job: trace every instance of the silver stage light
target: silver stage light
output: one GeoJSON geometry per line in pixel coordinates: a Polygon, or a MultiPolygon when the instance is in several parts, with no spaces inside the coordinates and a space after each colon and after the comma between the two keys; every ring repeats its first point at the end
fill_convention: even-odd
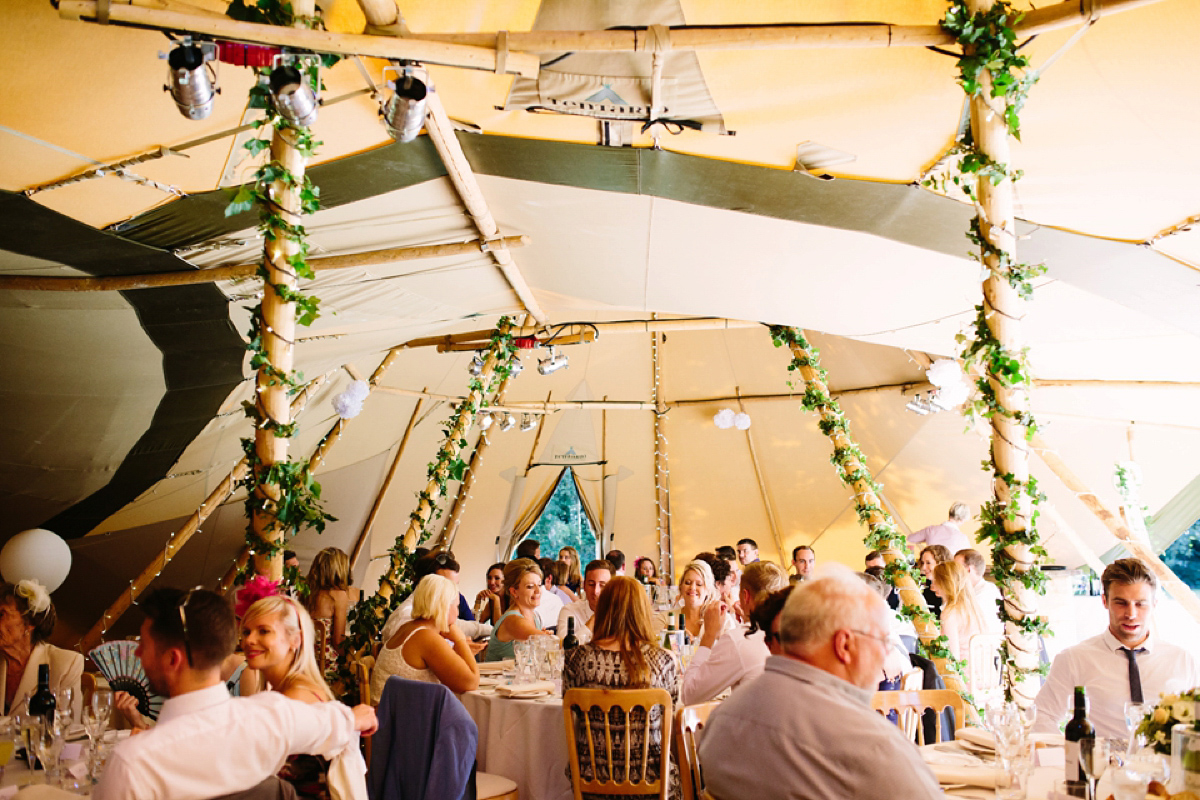
{"type": "Polygon", "coordinates": [[[488,430],[492,425],[494,421],[492,414],[484,414],[479,417],[478,422],[479,426],[482,431],[488,430]]]}
{"type": "Polygon", "coordinates": [[[387,132],[400,143],[411,142],[417,138],[424,124],[426,114],[428,89],[425,83],[413,75],[411,67],[404,67],[402,75],[398,67],[386,67],[384,71],[384,77],[390,69],[396,74],[396,80],[387,84],[393,90],[391,95],[384,103],[381,110],[387,132]]]}
{"type": "Polygon", "coordinates": [[[507,412],[503,417],[498,424],[501,431],[509,431],[517,424],[517,420],[513,414],[507,412]]]}
{"type": "Polygon", "coordinates": [[[295,126],[309,127],[317,120],[318,100],[314,90],[297,67],[289,65],[279,65],[270,74],[269,84],[272,102],[277,112],[295,126]]]}
{"type": "Polygon", "coordinates": [[[933,409],[928,401],[919,393],[904,407],[908,410],[921,415],[929,415],[933,409]]]}
{"type": "Polygon", "coordinates": [[[538,372],[542,375],[547,375],[564,368],[568,367],[568,357],[564,354],[560,352],[556,353],[554,348],[550,347],[550,356],[545,359],[540,360],[538,366],[538,372]]]}
{"type": "Polygon", "coordinates": [[[474,377],[478,377],[482,375],[484,364],[483,360],[478,353],[472,358],[468,368],[469,374],[474,377]]]}
{"type": "Polygon", "coordinates": [[[510,377],[515,377],[523,371],[524,367],[519,357],[515,357],[510,364],[509,371],[510,377]]]}
{"type": "Polygon", "coordinates": [[[537,420],[534,414],[523,414],[520,426],[520,432],[527,432],[533,429],[537,426],[537,420]]]}
{"type": "Polygon", "coordinates": [[[216,58],[216,44],[209,42],[197,44],[186,38],[166,56],[169,69],[169,84],[163,88],[170,93],[181,114],[187,118],[196,121],[206,119],[213,110],[215,95],[219,92],[213,63],[216,58]]]}

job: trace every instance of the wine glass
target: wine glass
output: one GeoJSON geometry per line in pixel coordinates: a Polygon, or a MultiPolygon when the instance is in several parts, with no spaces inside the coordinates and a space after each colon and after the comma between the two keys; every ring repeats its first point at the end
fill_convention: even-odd
{"type": "Polygon", "coordinates": [[[1128,734],[1128,742],[1126,752],[1131,755],[1135,750],[1138,737],[1136,730],[1146,715],[1153,710],[1153,705],[1144,703],[1128,702],[1124,704],[1124,717],[1128,734]]]}
{"type": "Polygon", "coordinates": [[[47,784],[56,785],[60,782],[59,765],[59,759],[64,743],[63,730],[53,718],[46,717],[38,720],[31,728],[31,741],[34,753],[41,762],[46,772],[47,784]]]}
{"type": "Polygon", "coordinates": [[[1096,800],[1095,790],[1097,781],[1103,774],[1108,764],[1111,748],[1109,740],[1101,737],[1086,737],[1079,740],[1080,752],[1080,765],[1089,784],[1088,800],[1096,800]]]}
{"type": "Polygon", "coordinates": [[[73,711],[73,703],[75,695],[73,687],[61,687],[55,695],[55,716],[58,723],[64,731],[68,728],[72,721],[73,711]]]}
{"type": "Polygon", "coordinates": [[[89,702],[89,706],[97,717],[103,719],[105,726],[111,718],[113,709],[114,700],[113,693],[110,689],[104,688],[97,688],[92,694],[89,702]]]}

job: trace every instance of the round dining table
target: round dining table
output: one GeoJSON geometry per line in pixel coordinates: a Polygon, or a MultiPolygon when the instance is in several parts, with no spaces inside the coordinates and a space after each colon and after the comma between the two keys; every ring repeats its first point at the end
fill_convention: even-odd
{"type": "Polygon", "coordinates": [[[478,728],[477,764],[480,771],[500,775],[516,782],[521,800],[569,800],[573,797],[568,771],[568,754],[561,697],[553,695],[535,699],[520,699],[500,696],[491,687],[461,694],[462,702],[478,728]]]}

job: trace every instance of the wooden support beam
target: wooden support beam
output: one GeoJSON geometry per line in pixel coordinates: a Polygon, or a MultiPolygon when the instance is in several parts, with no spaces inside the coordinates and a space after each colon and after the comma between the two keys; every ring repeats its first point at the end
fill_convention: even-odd
{"type": "Polygon", "coordinates": [[[373,504],[363,528],[356,542],[351,556],[350,567],[352,571],[367,543],[377,520],[383,503],[396,477],[401,460],[412,432],[420,416],[425,401],[422,397],[417,402],[398,445],[396,453],[373,504]]]}
{"type": "MultiPolygon", "coordinates": [[[[426,129],[447,170],[448,176],[480,234],[487,240],[499,236],[499,228],[489,208],[465,154],[456,137],[455,130],[443,107],[440,95],[432,86],[427,95],[426,129]]],[[[499,268],[525,310],[536,322],[545,323],[548,318],[508,250],[490,251],[499,268]]]]}
{"type": "MultiPolygon", "coordinates": [[[[437,345],[437,352],[465,352],[482,350],[487,348],[491,342],[484,340],[469,342],[462,342],[449,344],[445,343],[437,345]]],[[[561,346],[593,343],[597,337],[593,330],[586,330],[581,333],[555,337],[552,345],[561,346]]]]}
{"type": "MultiPolygon", "coordinates": [[[[208,283],[254,277],[259,266],[257,262],[211,268],[152,274],[96,277],[57,277],[12,275],[0,276],[0,290],[58,291],[64,292],[119,291],[208,283]]],[[[468,242],[391,248],[344,255],[312,258],[308,264],[317,271],[368,267],[413,260],[475,254],[483,251],[484,242],[476,240],[468,242]]],[[[523,247],[530,241],[528,236],[510,236],[496,239],[486,243],[489,249],[523,247]]]]}
{"type": "MultiPolygon", "coordinates": [[[[699,26],[680,26],[670,28],[670,43],[672,51],[729,50],[771,50],[955,46],[955,40],[937,25],[898,25],[883,23],[833,23],[826,24],[699,26]]],[[[644,52],[649,50],[649,33],[646,27],[594,31],[554,31],[508,32],[509,48],[526,52],[547,53],[568,52],[644,52]]],[[[1070,1],[1027,12],[1016,28],[1018,36],[1025,37],[1082,23],[1089,19],[1078,1],[1070,1]]],[[[494,45],[496,33],[424,33],[411,35],[417,39],[483,47],[494,45]]],[[[1159,0],[1094,0],[1099,15],[1109,15],[1151,4],[1159,0]]]]}
{"type": "MultiPolygon", "coordinates": [[[[248,469],[248,461],[243,457],[226,477],[213,489],[195,512],[168,539],[162,551],[130,583],[84,636],[78,646],[81,652],[86,653],[101,642],[105,633],[123,614],[170,562],[179,551],[200,528],[213,511],[225,502],[245,477],[248,469]]],[[[298,415],[316,390],[326,382],[330,375],[326,374],[313,379],[292,399],[291,412],[293,416],[298,415]]]]}
{"type": "MultiPolygon", "coordinates": [[[[570,323],[529,326],[514,328],[513,335],[518,338],[533,337],[543,339],[549,336],[551,331],[557,333],[556,342],[567,336],[576,336],[588,331],[599,331],[604,334],[667,332],[707,330],[729,330],[762,327],[760,322],[730,320],[719,318],[687,318],[683,319],[645,320],[586,323],[570,323]]],[[[485,349],[490,342],[492,330],[480,330],[414,339],[405,344],[410,348],[429,346],[448,346],[454,344],[468,344],[467,349],[485,349]]]]}
{"type": "Polygon", "coordinates": [[[1134,535],[1127,525],[1100,500],[1066,464],[1058,453],[1036,434],[1031,441],[1032,450],[1092,514],[1136,557],[1143,561],[1156,574],[1163,586],[1196,620],[1200,621],[1200,599],[1161,559],[1146,542],[1134,535]]]}
{"type": "MultiPolygon", "coordinates": [[[[118,0],[60,0],[58,7],[60,16],[67,19],[95,22],[100,5],[107,8],[110,22],[130,26],[157,30],[201,34],[217,38],[314,52],[375,57],[391,60],[405,60],[492,72],[498,70],[494,34],[490,46],[481,47],[399,37],[394,34],[383,35],[334,33],[322,30],[291,28],[237,21],[227,17],[162,9],[149,5],[156,0],[138,0],[136,5],[118,0]]],[[[502,68],[505,73],[536,79],[540,68],[538,56],[523,52],[508,52],[502,68]]]]}

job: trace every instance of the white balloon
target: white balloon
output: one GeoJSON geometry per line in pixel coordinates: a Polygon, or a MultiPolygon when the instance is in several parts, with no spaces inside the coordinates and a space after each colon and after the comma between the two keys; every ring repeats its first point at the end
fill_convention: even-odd
{"type": "Polygon", "coordinates": [[[727,429],[733,426],[735,421],[735,412],[731,409],[722,409],[715,414],[713,419],[716,426],[721,429],[727,429]]]}
{"type": "Polygon", "coordinates": [[[0,574],[6,582],[13,584],[22,579],[35,579],[44,585],[48,592],[53,592],[64,582],[70,570],[72,559],[70,547],[60,536],[48,530],[37,528],[17,533],[0,550],[0,574]]]}

